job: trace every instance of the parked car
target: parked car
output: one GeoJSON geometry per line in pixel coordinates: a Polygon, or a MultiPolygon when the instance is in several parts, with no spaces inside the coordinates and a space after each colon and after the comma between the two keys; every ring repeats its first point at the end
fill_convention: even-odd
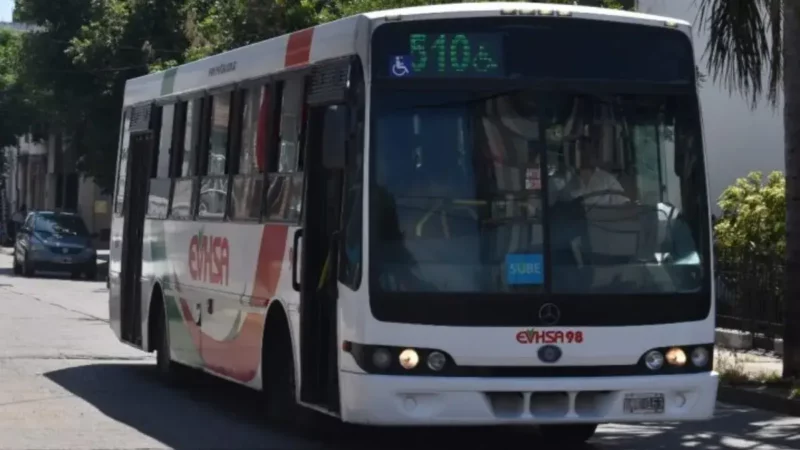
{"type": "Polygon", "coordinates": [[[88,279],[97,279],[97,255],[93,240],[97,234],[90,234],[82,218],[74,213],[47,211],[35,211],[28,214],[15,239],[13,269],[15,274],[21,274],[25,276],[32,276],[38,271],[69,272],[75,279],[85,274],[88,279]]]}

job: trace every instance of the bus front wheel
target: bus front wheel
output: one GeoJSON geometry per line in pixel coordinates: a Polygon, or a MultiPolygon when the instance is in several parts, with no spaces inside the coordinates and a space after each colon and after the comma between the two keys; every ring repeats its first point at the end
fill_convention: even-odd
{"type": "Polygon", "coordinates": [[[172,361],[170,353],[170,340],[167,313],[164,303],[160,299],[152,304],[154,308],[150,319],[155,321],[155,326],[151,328],[157,336],[157,342],[155,346],[156,358],[156,367],[158,375],[163,381],[169,385],[179,385],[186,375],[187,369],[178,363],[172,361]]]}
{"type": "Polygon", "coordinates": [[[304,430],[312,429],[318,424],[314,412],[300,405],[296,397],[296,385],[295,366],[288,325],[282,315],[274,314],[267,321],[265,328],[266,332],[262,362],[263,391],[265,395],[265,414],[268,421],[274,424],[304,430]]]}
{"type": "Polygon", "coordinates": [[[592,438],[596,431],[598,426],[597,424],[572,424],[568,425],[543,425],[538,428],[543,438],[550,443],[569,444],[580,444],[585,442],[592,438]]]}

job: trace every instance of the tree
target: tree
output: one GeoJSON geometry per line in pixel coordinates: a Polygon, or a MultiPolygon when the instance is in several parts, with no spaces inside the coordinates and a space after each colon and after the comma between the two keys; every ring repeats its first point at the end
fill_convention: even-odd
{"type": "Polygon", "coordinates": [[[19,77],[20,55],[22,48],[22,39],[20,33],[7,30],[0,30],[0,149],[16,145],[18,137],[31,130],[31,124],[35,120],[37,109],[37,96],[31,85],[19,77]]]}
{"type": "Polygon", "coordinates": [[[41,25],[45,31],[25,34],[20,76],[45,94],[43,100],[47,106],[40,109],[43,118],[53,131],[65,134],[65,143],[77,157],[77,170],[91,178],[107,193],[113,189],[121,104],[125,80],[145,74],[153,67],[182,56],[187,44],[182,32],[174,25],[182,21],[180,10],[185,0],[66,0],[56,3],[46,0],[15,0],[14,20],[41,25]]]}
{"type": "Polygon", "coordinates": [[[765,181],[761,172],[755,171],[744,178],[740,178],[725,190],[720,197],[719,203],[722,213],[714,228],[718,249],[725,253],[765,256],[774,259],[783,258],[785,254],[786,216],[785,178],[781,172],[772,172],[765,181]]]}
{"type": "MultiPolygon", "coordinates": [[[[754,107],[765,92],[770,103],[775,106],[783,93],[785,140],[786,203],[786,273],[795,275],[800,267],[800,172],[800,3],[796,0],[702,0],[699,17],[700,26],[709,28],[711,37],[707,49],[709,71],[714,79],[721,79],[731,91],[737,90],[749,97],[754,107]]],[[[800,279],[787,275],[785,288],[784,317],[784,360],[783,375],[787,378],[800,378],[800,279]]]]}
{"type": "Polygon", "coordinates": [[[318,20],[317,15],[325,0],[276,0],[272,1],[256,0],[187,0],[183,8],[184,18],[183,30],[190,44],[185,55],[185,60],[192,60],[253,43],[279,35],[314,25],[318,20]]]}

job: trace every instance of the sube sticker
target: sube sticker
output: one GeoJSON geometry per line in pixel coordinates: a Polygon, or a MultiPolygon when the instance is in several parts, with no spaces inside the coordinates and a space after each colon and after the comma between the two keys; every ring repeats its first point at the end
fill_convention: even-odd
{"type": "Polygon", "coordinates": [[[544,277],[543,258],[542,254],[510,254],[506,256],[507,283],[510,285],[536,285],[544,283],[544,277]]]}

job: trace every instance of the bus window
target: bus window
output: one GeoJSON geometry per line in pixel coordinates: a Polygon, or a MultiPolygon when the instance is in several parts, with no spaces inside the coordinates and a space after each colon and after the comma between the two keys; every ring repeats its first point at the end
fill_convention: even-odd
{"type": "Polygon", "coordinates": [[[159,143],[156,149],[157,153],[153,159],[154,163],[150,181],[147,211],[147,217],[163,219],[167,217],[168,210],[169,194],[171,184],[171,180],[169,171],[170,167],[170,161],[172,154],[172,147],[175,112],[175,105],[165,105],[162,109],[162,117],[159,143]]]}
{"type": "Polygon", "coordinates": [[[261,202],[263,195],[264,173],[267,160],[266,156],[268,143],[267,134],[271,113],[270,90],[269,86],[261,86],[248,89],[244,94],[244,102],[242,116],[241,141],[241,148],[238,164],[238,172],[233,178],[231,209],[231,216],[235,219],[247,219],[258,220],[261,212],[261,202]]]}
{"type": "Polygon", "coordinates": [[[227,174],[228,160],[227,155],[229,144],[228,142],[232,93],[228,92],[214,96],[211,101],[211,117],[204,177],[201,179],[198,209],[198,217],[220,219],[224,218],[227,199],[228,187],[228,179],[227,174]]]}
{"type": "Polygon", "coordinates": [[[126,111],[123,123],[122,138],[118,161],[116,195],[114,210],[115,214],[123,214],[125,195],[126,190],[128,149],[130,140],[130,113],[126,111]]]}

